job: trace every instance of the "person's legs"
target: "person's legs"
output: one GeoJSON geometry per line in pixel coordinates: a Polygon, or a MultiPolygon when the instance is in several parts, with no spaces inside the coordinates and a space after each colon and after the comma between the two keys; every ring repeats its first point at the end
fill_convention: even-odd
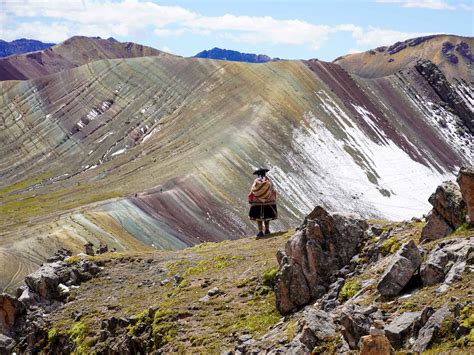
{"type": "Polygon", "coordinates": [[[265,234],[270,234],[269,226],[270,222],[270,220],[266,220],[265,223],[265,234]]]}
{"type": "Polygon", "coordinates": [[[259,220],[257,220],[258,232],[257,237],[263,236],[263,221],[259,220]]]}

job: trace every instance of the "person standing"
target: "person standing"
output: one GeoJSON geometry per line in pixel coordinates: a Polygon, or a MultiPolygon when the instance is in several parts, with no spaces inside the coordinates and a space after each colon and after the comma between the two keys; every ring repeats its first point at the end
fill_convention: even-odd
{"type": "Polygon", "coordinates": [[[272,180],[265,174],[270,170],[263,168],[261,168],[253,172],[253,175],[257,175],[248,195],[248,200],[250,205],[249,218],[257,222],[258,231],[257,238],[270,233],[269,224],[270,226],[270,221],[278,218],[276,202],[276,193],[272,180]]]}

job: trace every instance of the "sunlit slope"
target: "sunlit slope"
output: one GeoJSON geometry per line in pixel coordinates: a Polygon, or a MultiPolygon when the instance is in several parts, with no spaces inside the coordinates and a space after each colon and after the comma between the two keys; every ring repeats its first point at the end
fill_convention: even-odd
{"type": "MultiPolygon", "coordinates": [[[[354,210],[366,216],[400,219],[422,214],[429,210],[427,198],[439,182],[449,177],[461,164],[472,163],[473,136],[468,132],[461,136],[456,131],[463,128],[459,118],[437,103],[437,95],[423,84],[423,78],[413,71],[375,80],[354,79],[338,66],[330,63],[293,61],[253,64],[171,57],[97,61],[71,70],[30,81],[0,83],[0,185],[0,246],[4,255],[19,255],[17,259],[37,264],[62,244],[78,251],[86,240],[106,243],[120,250],[177,249],[203,241],[232,238],[255,232],[246,216],[248,208],[246,198],[254,167],[269,166],[279,194],[279,221],[272,225],[276,230],[293,226],[318,203],[332,209],[354,210]]],[[[0,277],[0,287],[16,282],[26,266],[0,277]]]]}
{"type": "Polygon", "coordinates": [[[414,65],[418,59],[428,59],[440,67],[441,69],[449,79],[455,78],[463,78],[468,81],[474,81],[474,38],[449,35],[435,35],[433,36],[416,38],[397,43],[391,46],[378,48],[364,52],[346,55],[335,60],[335,62],[350,72],[366,78],[375,78],[390,75],[414,65]]]}

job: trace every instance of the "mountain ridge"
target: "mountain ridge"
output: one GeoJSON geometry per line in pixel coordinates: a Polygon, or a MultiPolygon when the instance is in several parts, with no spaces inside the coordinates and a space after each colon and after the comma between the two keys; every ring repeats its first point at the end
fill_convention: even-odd
{"type": "MultiPolygon", "coordinates": [[[[78,252],[84,240],[106,243],[120,251],[181,248],[206,241],[217,241],[252,233],[255,227],[247,218],[246,194],[252,180],[251,172],[258,166],[269,166],[279,195],[280,220],[273,222],[273,229],[293,228],[316,202],[329,208],[357,211],[365,216],[403,219],[426,213],[429,206],[425,198],[440,181],[451,177],[458,167],[471,162],[472,135],[424,76],[413,67],[386,77],[369,80],[348,73],[336,64],[318,61],[277,61],[259,65],[165,55],[120,59],[103,59],[32,80],[0,82],[1,93],[0,149],[6,153],[0,159],[2,211],[0,239],[4,275],[1,287],[14,287],[27,271],[35,268],[61,245],[78,252]]],[[[459,99],[467,102],[472,90],[462,82],[452,81],[453,88],[459,91],[459,99]]]]}
{"type": "Polygon", "coordinates": [[[37,40],[31,39],[20,38],[9,42],[7,41],[0,40],[0,57],[6,57],[15,54],[19,54],[36,51],[43,50],[55,45],[54,43],[45,43],[37,40]]]}
{"type": "Polygon", "coordinates": [[[0,58],[0,81],[9,80],[25,80],[39,78],[43,76],[74,68],[97,60],[121,58],[129,58],[147,56],[172,56],[172,55],[153,48],[130,42],[119,42],[114,39],[102,39],[98,37],[75,36],[44,50],[30,53],[13,55],[5,58],[0,58]]]}

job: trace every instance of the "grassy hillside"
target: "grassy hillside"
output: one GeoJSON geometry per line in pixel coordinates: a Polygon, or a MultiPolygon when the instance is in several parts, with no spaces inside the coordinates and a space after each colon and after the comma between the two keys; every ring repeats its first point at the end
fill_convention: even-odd
{"type": "MultiPolygon", "coordinates": [[[[270,235],[264,239],[244,238],[239,240],[203,244],[178,252],[128,253],[111,253],[89,258],[105,268],[98,277],[73,290],[66,305],[46,317],[48,333],[40,344],[46,351],[65,341],[75,343],[77,353],[103,350],[117,345],[126,334],[141,345],[148,344],[148,351],[158,348],[165,352],[194,352],[217,353],[228,350],[233,350],[242,335],[250,335],[256,340],[273,328],[277,334],[260,342],[269,346],[278,346],[292,340],[299,328],[298,323],[301,313],[282,318],[275,308],[275,297],[272,287],[277,268],[276,253],[295,232],[290,231],[270,235]],[[100,334],[109,326],[104,326],[104,321],[111,322],[113,317],[124,323],[114,331],[112,338],[103,339],[100,334]],[[214,288],[219,289],[211,296],[207,295],[214,288]]],[[[339,300],[345,304],[373,305],[382,310],[392,319],[406,311],[420,310],[427,306],[437,308],[446,303],[452,308],[457,303],[462,303],[471,300],[472,272],[467,268],[461,279],[454,282],[448,291],[436,297],[432,297],[436,286],[406,290],[401,296],[391,300],[380,299],[375,286],[391,256],[406,240],[413,239],[418,243],[423,222],[398,223],[377,220],[373,222],[384,230],[393,229],[397,231],[387,242],[387,247],[382,248],[383,259],[364,268],[363,272],[346,280],[346,285],[341,292],[339,300]]],[[[457,340],[449,329],[444,328],[429,350],[431,354],[440,351],[470,352],[474,344],[465,344],[457,340]]],[[[423,247],[427,253],[445,239],[474,237],[473,229],[460,231],[444,239],[431,242],[423,247]]],[[[331,349],[333,338],[319,344],[319,349],[331,349]]],[[[361,265],[368,262],[362,253],[359,258],[351,262],[361,265]]],[[[79,257],[75,256],[68,259],[70,263],[79,262],[79,257]]]]}

